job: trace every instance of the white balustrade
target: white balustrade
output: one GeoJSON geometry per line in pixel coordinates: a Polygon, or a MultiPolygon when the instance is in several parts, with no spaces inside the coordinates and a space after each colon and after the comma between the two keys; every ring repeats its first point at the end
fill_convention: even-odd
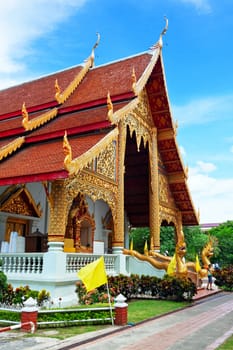
{"type": "MultiPolygon", "coordinates": [[[[78,272],[80,269],[88,264],[93,262],[99,258],[101,256],[92,254],[93,255],[83,254],[79,254],[81,253],[75,254],[71,253],[67,253],[66,264],[66,271],[67,273],[71,273],[78,272]]],[[[115,274],[116,272],[116,268],[115,264],[116,264],[117,255],[115,255],[111,254],[107,255],[105,253],[104,258],[106,273],[110,275],[111,274],[115,274]]]]}
{"type": "Polygon", "coordinates": [[[44,254],[42,253],[11,253],[13,254],[8,253],[6,254],[0,254],[0,260],[2,264],[1,269],[5,274],[13,273],[14,274],[41,274],[43,270],[43,258],[44,254]]]}

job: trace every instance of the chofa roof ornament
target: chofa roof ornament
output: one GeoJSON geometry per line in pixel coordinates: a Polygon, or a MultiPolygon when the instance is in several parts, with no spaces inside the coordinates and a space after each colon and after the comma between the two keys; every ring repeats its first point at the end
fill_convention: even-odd
{"type": "Polygon", "coordinates": [[[164,16],[165,22],[165,26],[163,30],[161,31],[159,39],[151,48],[151,50],[154,50],[158,48],[158,47],[162,48],[163,46],[163,42],[162,38],[166,33],[168,29],[168,20],[166,16],[164,16]]]}

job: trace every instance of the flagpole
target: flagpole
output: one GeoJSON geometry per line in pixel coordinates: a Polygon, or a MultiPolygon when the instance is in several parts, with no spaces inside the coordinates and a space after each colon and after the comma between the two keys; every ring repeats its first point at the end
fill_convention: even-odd
{"type": "Polygon", "coordinates": [[[112,309],[111,303],[109,289],[108,282],[108,280],[106,284],[107,288],[108,300],[109,302],[110,312],[112,323],[113,326],[114,324],[112,309]]]}

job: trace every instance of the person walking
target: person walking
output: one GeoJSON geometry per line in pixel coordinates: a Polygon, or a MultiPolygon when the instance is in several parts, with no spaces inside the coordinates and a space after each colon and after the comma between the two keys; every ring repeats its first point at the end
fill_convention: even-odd
{"type": "Polygon", "coordinates": [[[212,271],[212,267],[210,263],[208,266],[207,273],[208,281],[207,286],[207,290],[213,290],[212,286],[213,278],[212,271]]]}

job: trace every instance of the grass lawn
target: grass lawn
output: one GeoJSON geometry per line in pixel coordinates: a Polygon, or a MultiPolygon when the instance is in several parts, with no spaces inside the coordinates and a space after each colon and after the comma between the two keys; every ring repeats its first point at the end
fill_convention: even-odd
{"type": "Polygon", "coordinates": [[[157,316],[164,314],[171,311],[175,311],[176,310],[190,305],[190,303],[188,302],[181,302],[154,300],[137,300],[128,303],[128,322],[132,323],[136,323],[157,316]]]}
{"type": "Polygon", "coordinates": [[[216,349],[220,350],[232,350],[233,348],[233,336],[232,336],[226,340],[221,346],[216,349]]]}

